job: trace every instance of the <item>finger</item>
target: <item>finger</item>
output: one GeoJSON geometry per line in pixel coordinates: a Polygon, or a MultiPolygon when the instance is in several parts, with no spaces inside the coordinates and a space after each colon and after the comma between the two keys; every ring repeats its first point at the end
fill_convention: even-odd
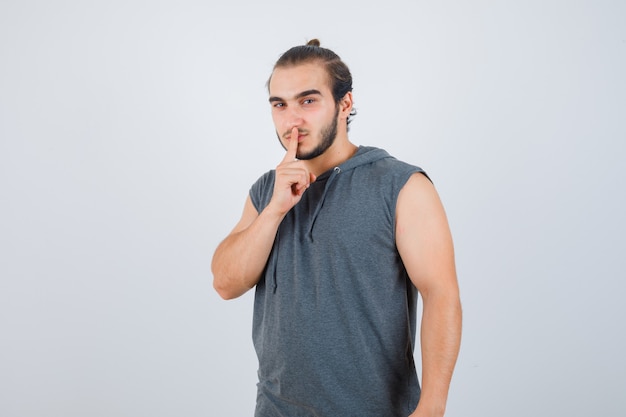
{"type": "Polygon", "coordinates": [[[316,178],[315,174],[314,174],[310,172],[308,174],[308,178],[305,176],[303,179],[304,181],[293,184],[294,188],[292,186],[292,191],[294,191],[294,194],[298,195],[302,195],[306,189],[310,187],[311,183],[315,182],[316,178]],[[306,179],[308,179],[309,180],[307,182],[306,179]]]}
{"type": "Polygon", "coordinates": [[[285,156],[282,162],[290,162],[296,159],[297,150],[298,144],[298,127],[293,127],[288,144],[287,151],[285,156]]]}
{"type": "Polygon", "coordinates": [[[310,183],[310,174],[304,169],[299,168],[295,169],[283,169],[281,173],[281,182],[286,186],[290,187],[293,195],[300,195],[309,187],[310,183]]]}

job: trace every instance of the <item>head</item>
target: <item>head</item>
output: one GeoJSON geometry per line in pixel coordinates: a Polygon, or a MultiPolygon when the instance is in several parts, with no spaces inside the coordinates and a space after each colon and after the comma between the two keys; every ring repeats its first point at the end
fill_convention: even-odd
{"type": "MultiPolygon", "coordinates": [[[[348,67],[335,52],[329,49],[321,47],[319,39],[312,39],[305,45],[295,46],[283,53],[274,66],[274,70],[281,67],[287,67],[310,63],[316,63],[323,66],[327,73],[331,91],[336,104],[338,104],[347,93],[352,91],[352,76],[348,67]]],[[[348,126],[356,114],[356,109],[353,108],[350,113],[347,119],[348,126]]],[[[268,89],[271,81],[271,76],[267,83],[268,89]]]]}
{"type": "Polygon", "coordinates": [[[299,147],[298,159],[311,159],[321,154],[333,144],[338,134],[346,134],[351,118],[357,113],[352,106],[352,79],[349,69],[334,52],[319,46],[319,41],[315,39],[305,45],[293,47],[283,54],[276,63],[267,84],[270,95],[270,102],[273,107],[272,114],[279,139],[288,140],[292,129],[295,125],[308,140],[299,147]],[[310,139],[315,136],[315,143],[310,139]]]}

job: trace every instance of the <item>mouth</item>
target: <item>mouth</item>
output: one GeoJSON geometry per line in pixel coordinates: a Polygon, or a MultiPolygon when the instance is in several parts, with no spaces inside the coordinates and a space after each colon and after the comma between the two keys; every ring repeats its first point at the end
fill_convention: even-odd
{"type": "MultiPolygon", "coordinates": [[[[302,142],[307,134],[306,132],[299,132],[298,136],[295,138],[299,141],[297,142],[302,142]]],[[[285,140],[290,141],[292,137],[291,133],[283,135],[285,136],[285,140]]]]}

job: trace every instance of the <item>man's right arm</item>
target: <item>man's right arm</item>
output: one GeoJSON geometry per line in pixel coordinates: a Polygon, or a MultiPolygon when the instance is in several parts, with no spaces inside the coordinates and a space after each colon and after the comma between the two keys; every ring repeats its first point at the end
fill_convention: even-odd
{"type": "Polygon", "coordinates": [[[269,257],[278,228],[287,212],[299,202],[304,192],[316,178],[307,168],[305,163],[296,159],[298,143],[298,129],[294,127],[287,151],[284,158],[276,168],[273,194],[270,203],[259,214],[248,196],[241,219],[233,230],[217,248],[214,254],[211,267],[214,278],[213,286],[222,298],[229,299],[239,297],[256,285],[260,278],[269,257]]]}

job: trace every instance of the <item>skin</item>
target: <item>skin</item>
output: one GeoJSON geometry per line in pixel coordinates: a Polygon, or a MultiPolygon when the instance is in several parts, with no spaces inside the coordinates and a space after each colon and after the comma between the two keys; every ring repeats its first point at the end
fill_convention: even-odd
{"type": "MultiPolygon", "coordinates": [[[[264,210],[258,214],[248,196],[240,220],[228,236],[218,246],[213,257],[212,266],[214,288],[225,299],[236,298],[255,286],[259,280],[266,264],[280,223],[289,210],[299,202],[303,194],[318,175],[348,160],[358,148],[347,139],[347,119],[352,108],[352,94],[348,93],[339,103],[334,103],[327,74],[322,66],[316,63],[274,69],[269,86],[273,120],[279,139],[286,150],[285,156],[276,167],[276,178],[272,199],[264,210]],[[326,134],[336,121],[338,134],[330,144],[326,134]],[[322,153],[313,157],[320,148],[322,153]]],[[[461,306],[455,268],[453,244],[445,212],[434,186],[424,175],[417,173],[410,178],[399,194],[396,210],[396,245],[412,282],[419,291],[423,300],[423,311],[421,327],[422,393],[418,407],[410,417],[428,417],[443,416],[450,382],[460,346],[461,330],[461,306]]]]}
{"type": "MultiPolygon", "coordinates": [[[[301,151],[296,153],[296,158],[303,160],[309,160],[317,157],[325,152],[334,142],[336,138],[337,134],[337,125],[338,107],[335,115],[330,123],[320,131],[321,136],[321,140],[315,148],[305,153],[301,151]]],[[[277,132],[277,136],[280,142],[280,137],[277,132]]],[[[286,151],[287,148],[283,146],[286,151]]]]}

